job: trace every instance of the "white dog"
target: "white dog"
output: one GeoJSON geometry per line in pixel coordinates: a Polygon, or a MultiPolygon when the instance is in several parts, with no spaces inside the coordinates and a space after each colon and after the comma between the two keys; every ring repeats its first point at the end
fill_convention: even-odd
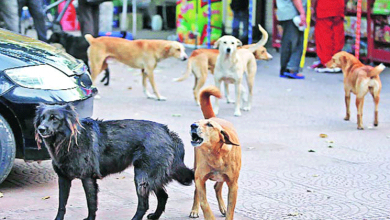
{"type": "MultiPolygon", "coordinates": [[[[247,49],[241,49],[237,50],[237,46],[242,46],[242,42],[233,36],[226,35],[218,39],[214,45],[214,48],[219,48],[219,55],[218,55],[214,71],[214,75],[215,85],[220,89],[221,82],[223,81],[225,85],[225,94],[228,103],[234,102],[229,98],[228,89],[229,84],[235,84],[235,93],[236,99],[234,116],[241,116],[241,111],[240,109],[241,105],[242,85],[241,85],[244,73],[247,72],[247,80],[249,93],[248,94],[247,102],[243,110],[248,111],[251,109],[252,97],[253,91],[252,91],[257,68],[256,60],[253,52],[263,45],[264,45],[268,38],[263,38],[255,45],[247,49]]],[[[219,108],[219,104],[218,99],[216,99],[214,109],[215,114],[218,114],[219,108]]],[[[263,29],[259,24],[259,30],[263,29]]]]}

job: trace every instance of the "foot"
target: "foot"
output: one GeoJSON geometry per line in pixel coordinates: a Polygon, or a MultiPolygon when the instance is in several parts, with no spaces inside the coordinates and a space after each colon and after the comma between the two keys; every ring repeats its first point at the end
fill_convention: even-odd
{"type": "Polygon", "coordinates": [[[341,69],[339,68],[334,68],[322,67],[319,67],[315,68],[315,71],[321,73],[340,73],[341,71],[341,69]]]}
{"type": "Polygon", "coordinates": [[[251,107],[247,106],[245,107],[243,107],[242,110],[245,111],[250,111],[251,107]]]}
{"type": "Polygon", "coordinates": [[[323,66],[322,65],[320,60],[319,60],[315,61],[314,61],[312,65],[308,68],[313,69],[323,66]]]}
{"type": "Polygon", "coordinates": [[[154,220],[159,219],[160,216],[158,216],[154,213],[149,213],[151,214],[147,215],[147,219],[153,219],[154,220]]]}
{"type": "Polygon", "coordinates": [[[198,211],[196,211],[192,210],[189,216],[191,218],[199,218],[199,216],[198,211]]]}
{"type": "Polygon", "coordinates": [[[163,96],[160,96],[156,99],[159,101],[166,101],[167,99],[167,98],[163,96]]]}
{"type": "Polygon", "coordinates": [[[241,116],[241,111],[239,109],[235,111],[234,116],[238,117],[241,116]]]}
{"type": "Polygon", "coordinates": [[[225,97],[227,98],[227,102],[228,104],[232,104],[235,103],[235,100],[233,100],[229,97],[225,97]]]}
{"type": "Polygon", "coordinates": [[[288,72],[284,72],[284,75],[288,77],[288,78],[295,79],[304,79],[305,77],[303,74],[295,72],[294,73],[288,72]]]}

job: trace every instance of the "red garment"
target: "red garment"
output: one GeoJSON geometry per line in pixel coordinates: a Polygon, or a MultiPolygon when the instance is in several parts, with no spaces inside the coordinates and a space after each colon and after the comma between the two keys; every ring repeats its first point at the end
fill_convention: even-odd
{"type": "Polygon", "coordinates": [[[343,17],[331,17],[327,18],[320,18],[316,20],[315,29],[315,34],[316,50],[317,54],[320,59],[321,63],[324,65],[331,60],[332,56],[336,53],[342,50],[345,41],[344,28],[344,21],[343,17]]]}
{"type": "Polygon", "coordinates": [[[344,17],[344,12],[345,4],[344,0],[317,0],[317,4],[315,10],[317,20],[319,18],[333,17],[336,16],[344,17]]]}

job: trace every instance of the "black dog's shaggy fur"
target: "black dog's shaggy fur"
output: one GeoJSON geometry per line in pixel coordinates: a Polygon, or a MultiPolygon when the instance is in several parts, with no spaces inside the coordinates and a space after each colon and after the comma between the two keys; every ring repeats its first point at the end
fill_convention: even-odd
{"type": "Polygon", "coordinates": [[[52,165],[59,178],[59,206],[56,219],[63,219],[65,214],[65,208],[69,194],[72,179],[81,178],[86,195],[88,207],[88,219],[95,219],[97,208],[97,195],[98,189],[97,180],[110,174],[120,172],[132,165],[134,166],[134,176],[138,201],[137,212],[132,219],[141,219],[149,208],[148,201],[150,192],[154,192],[158,200],[156,212],[148,215],[148,219],[158,219],[164,210],[168,197],[164,187],[169,181],[176,180],[184,185],[190,185],[195,177],[193,171],[187,168],[184,163],[184,147],[182,141],[177,134],[169,130],[166,125],[144,120],[121,120],[103,121],[86,118],[79,121],[73,106],[69,105],[47,105],[41,104],[37,109],[34,124],[36,131],[36,139],[39,147],[43,141],[52,159],[52,165]]]}
{"type": "MultiPolygon", "coordinates": [[[[65,32],[54,32],[50,37],[48,41],[48,43],[58,43],[62,45],[67,53],[78,59],[81,59],[88,66],[89,66],[88,62],[88,58],[87,51],[89,44],[83,36],[76,36],[69,34],[65,32]]],[[[107,81],[103,84],[105,85],[109,85],[110,77],[110,73],[108,69],[108,67],[105,71],[105,74],[101,81],[102,82],[107,81]]]]}

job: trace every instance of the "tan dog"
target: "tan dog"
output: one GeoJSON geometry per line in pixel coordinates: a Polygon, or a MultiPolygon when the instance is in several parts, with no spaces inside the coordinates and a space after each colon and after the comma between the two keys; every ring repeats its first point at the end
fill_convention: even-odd
{"type": "Polygon", "coordinates": [[[369,91],[373,97],[375,104],[375,113],[374,126],[378,126],[378,107],[380,96],[381,86],[382,88],[381,81],[379,75],[386,67],[382,64],[375,67],[368,66],[363,64],[355,57],[353,55],[343,51],[335,54],[332,58],[332,60],[327,63],[327,67],[333,68],[338,67],[342,69],[344,77],[345,102],[346,106],[346,115],[344,120],[350,120],[350,96],[351,92],[356,95],[357,119],[358,129],[361,130],[363,129],[363,123],[362,119],[363,111],[364,97],[369,91]]]}
{"type": "MultiPolygon", "coordinates": [[[[246,49],[236,49],[242,45],[242,42],[233,36],[226,35],[218,39],[214,45],[215,48],[219,48],[219,54],[217,57],[216,64],[214,70],[214,82],[218,89],[220,89],[221,82],[224,82],[226,95],[228,104],[234,102],[228,97],[229,91],[228,84],[235,84],[235,98],[236,96],[234,116],[241,116],[241,95],[243,87],[241,83],[243,79],[244,73],[246,73],[248,88],[249,92],[247,98],[244,97],[245,105],[242,110],[248,111],[251,109],[254,81],[257,69],[256,61],[253,52],[265,44],[264,40],[260,40],[256,45],[246,49]]],[[[218,115],[219,109],[219,100],[215,99],[214,113],[218,115]]],[[[264,28],[259,25],[260,30],[264,28]]]]}
{"type": "MultiPolygon", "coordinates": [[[[199,106],[199,92],[205,83],[206,82],[208,70],[210,70],[211,74],[214,74],[214,69],[218,54],[219,54],[219,50],[215,49],[198,49],[194,50],[188,60],[186,72],[179,78],[175,78],[174,81],[182,81],[188,78],[191,72],[195,75],[195,84],[193,88],[193,92],[195,101],[199,106]]],[[[268,39],[268,33],[260,25],[259,28],[262,33],[262,40],[261,38],[262,45],[257,49],[253,52],[255,59],[260,60],[269,60],[273,58],[267,51],[267,50],[264,46],[268,39]]],[[[248,49],[255,46],[255,43],[250,45],[245,45],[239,48],[239,49],[243,48],[248,49]]]]}
{"type": "Polygon", "coordinates": [[[160,95],[157,89],[154,79],[154,70],[158,62],[169,57],[174,57],[183,61],[187,59],[184,46],[179,42],[164,40],[134,40],[132,41],[120,38],[106,37],[93,38],[91,34],[86,34],[85,39],[89,42],[90,46],[88,49],[88,56],[90,64],[92,81],[94,81],[99,74],[108,67],[107,62],[107,58],[113,58],[118,61],[131,67],[142,69],[143,85],[143,91],[148,98],[155,98],[158,100],[166,100],[166,98],[160,95]],[[149,93],[147,89],[147,80],[148,78],[155,96],[149,93]]]}
{"type": "Polygon", "coordinates": [[[205,183],[208,179],[218,181],[214,186],[219,206],[220,212],[229,220],[233,219],[237,196],[239,174],[241,166],[241,148],[236,131],[231,123],[225,120],[215,117],[210,101],[210,95],[220,98],[222,93],[214,86],[209,86],[201,91],[200,96],[200,104],[205,119],[197,121],[191,125],[191,130],[192,144],[195,148],[195,184],[196,188],[194,196],[194,201],[190,217],[195,218],[199,217],[199,205],[201,205],[205,220],[215,219],[207,200],[205,183]],[[228,203],[227,210],[222,197],[222,186],[225,181],[229,187],[228,198],[228,203]]]}

